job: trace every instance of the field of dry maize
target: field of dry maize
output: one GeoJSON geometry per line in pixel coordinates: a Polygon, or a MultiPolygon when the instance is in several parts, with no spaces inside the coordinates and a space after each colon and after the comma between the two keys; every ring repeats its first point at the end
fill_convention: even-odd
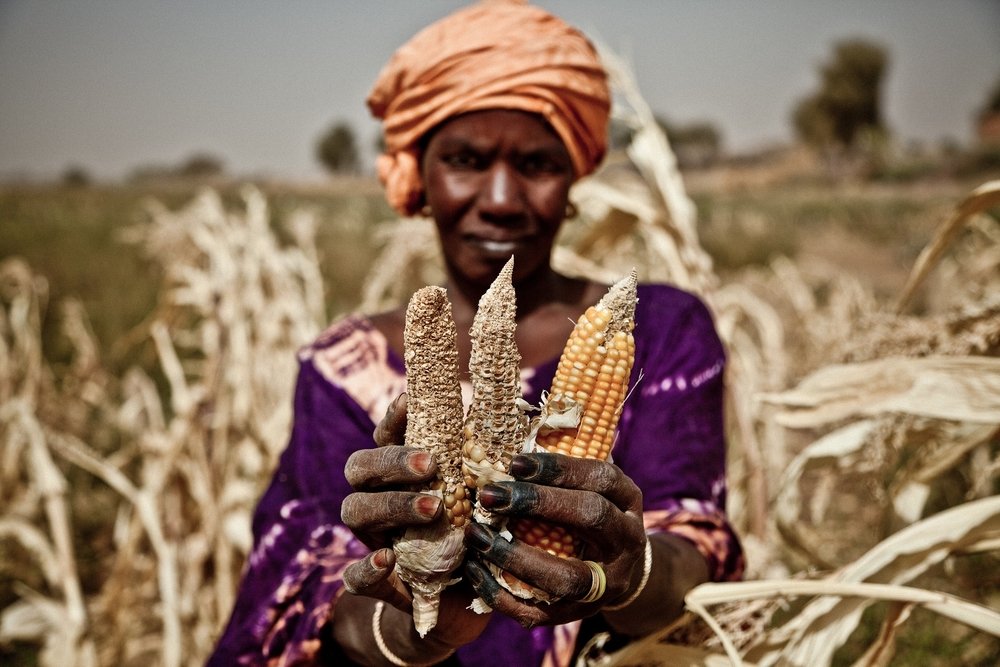
{"type": "MultiPolygon", "coordinates": [[[[560,241],[555,260],[564,271],[616,279],[636,267],[640,280],[672,282],[698,293],[711,305],[729,350],[730,512],[744,538],[749,560],[748,582],[700,586],[688,596],[689,615],[659,634],[611,655],[593,646],[590,665],[994,665],[1000,653],[1000,180],[973,184],[946,203],[919,211],[930,223],[887,233],[878,255],[865,246],[838,246],[834,236],[810,235],[812,254],[774,255],[749,264],[719,258],[746,252],[755,236],[769,233],[765,213],[721,205],[701,215],[650,112],[624,70],[618,72],[619,118],[633,129],[630,147],[572,195],[582,213],[560,241]],[[906,244],[914,261],[889,266],[906,244]]],[[[138,250],[157,288],[141,322],[116,343],[132,351],[109,363],[86,308],[73,299],[50,303],[46,276],[17,256],[0,256],[0,663],[52,667],[201,665],[229,611],[250,538],[249,517],[287,436],[296,350],[346,307],[372,310],[400,302],[441,275],[432,229],[425,220],[386,220],[373,227],[370,208],[345,206],[333,214],[298,206],[280,212],[261,190],[248,187],[235,199],[210,189],[172,206],[152,200],[122,238],[138,250]],[[322,254],[316,239],[331,229],[349,242],[322,254]],[[351,244],[374,227],[363,252],[351,244]]]]}

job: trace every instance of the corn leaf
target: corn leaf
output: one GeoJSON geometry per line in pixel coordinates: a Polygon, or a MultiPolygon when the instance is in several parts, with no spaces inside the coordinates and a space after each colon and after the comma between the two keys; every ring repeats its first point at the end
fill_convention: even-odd
{"type": "Polygon", "coordinates": [[[775,418],[783,425],[794,428],[813,428],[855,416],[869,416],[887,413],[904,413],[941,419],[995,424],[1000,422],[1000,359],[974,356],[930,356],[919,358],[893,357],[860,363],[831,365],[812,373],[794,389],[785,392],[765,394],[763,400],[784,408],[775,418]]]}

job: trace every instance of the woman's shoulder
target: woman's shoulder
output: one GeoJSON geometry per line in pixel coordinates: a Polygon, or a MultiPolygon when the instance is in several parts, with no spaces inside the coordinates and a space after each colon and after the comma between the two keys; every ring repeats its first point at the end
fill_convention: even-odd
{"type": "Polygon", "coordinates": [[[708,359],[713,363],[725,353],[715,325],[714,316],[705,302],[694,293],[667,284],[644,284],[639,286],[635,320],[636,352],[650,358],[663,360],[681,358],[700,363],[708,359]]]}
{"type": "Polygon", "coordinates": [[[299,350],[300,363],[313,369],[328,383],[344,391],[367,412],[374,422],[381,417],[390,401],[405,389],[404,366],[402,360],[391,347],[385,336],[370,316],[353,313],[338,318],[312,342],[299,350]]]}
{"type": "Polygon", "coordinates": [[[374,332],[374,327],[369,317],[359,313],[350,313],[341,316],[334,320],[319,334],[311,341],[300,348],[299,353],[299,358],[305,360],[322,351],[335,348],[346,340],[353,338],[371,336],[374,332]]]}
{"type": "Polygon", "coordinates": [[[703,314],[709,315],[708,308],[705,303],[698,295],[675,286],[662,283],[644,283],[637,286],[636,324],[645,320],[654,319],[659,327],[673,321],[679,321],[688,319],[694,314],[698,315],[703,314]]]}

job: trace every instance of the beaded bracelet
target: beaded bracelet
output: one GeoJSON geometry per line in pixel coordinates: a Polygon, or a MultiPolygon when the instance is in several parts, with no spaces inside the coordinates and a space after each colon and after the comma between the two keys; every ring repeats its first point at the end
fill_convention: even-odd
{"type": "Polygon", "coordinates": [[[372,630],[376,645],[384,658],[397,667],[430,667],[442,661],[452,654],[454,650],[450,650],[439,659],[428,663],[413,663],[405,661],[390,650],[387,646],[381,632],[381,619],[385,606],[384,601],[377,601],[372,619],[372,630]]]}
{"type": "Polygon", "coordinates": [[[627,599],[618,604],[603,607],[602,611],[617,611],[626,607],[635,601],[644,589],[648,582],[651,573],[652,563],[652,550],[651,543],[647,537],[645,549],[643,573],[638,587],[627,599]]]}

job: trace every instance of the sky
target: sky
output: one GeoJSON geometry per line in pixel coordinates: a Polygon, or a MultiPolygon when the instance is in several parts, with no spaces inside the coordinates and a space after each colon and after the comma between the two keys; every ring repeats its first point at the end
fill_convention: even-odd
{"type": "MultiPolygon", "coordinates": [[[[122,179],[139,166],[175,166],[198,152],[220,157],[231,174],[304,180],[323,178],[314,148],[320,135],[338,120],[351,124],[368,161],[377,130],[363,103],[369,88],[394,49],[428,23],[467,3],[453,0],[0,0],[0,178],[47,178],[77,164],[100,180],[122,179]]],[[[818,89],[818,68],[829,58],[835,41],[859,37],[882,44],[891,58],[882,98],[886,123],[900,142],[971,141],[974,115],[1000,77],[1000,0],[535,0],[630,61],[643,96],[654,110],[675,123],[710,121],[721,131],[725,151],[741,154],[792,140],[789,116],[796,101],[818,89]]]]}

